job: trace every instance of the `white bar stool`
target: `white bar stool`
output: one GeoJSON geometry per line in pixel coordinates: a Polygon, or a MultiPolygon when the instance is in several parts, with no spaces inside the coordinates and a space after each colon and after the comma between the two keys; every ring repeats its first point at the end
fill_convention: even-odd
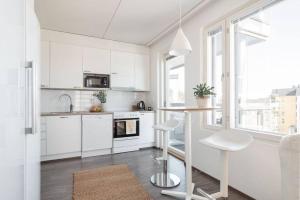
{"type": "Polygon", "coordinates": [[[164,188],[168,188],[175,187],[180,184],[180,180],[179,177],[173,174],[168,172],[168,147],[169,133],[170,131],[174,131],[179,125],[179,121],[174,119],[169,119],[166,123],[153,126],[154,130],[159,130],[163,135],[163,156],[159,158],[156,158],[156,160],[164,162],[163,163],[163,171],[159,173],[154,174],[151,178],[151,183],[156,186],[164,188]]]}
{"type": "Polygon", "coordinates": [[[214,134],[208,137],[201,140],[200,139],[200,143],[201,143],[212,148],[220,150],[221,154],[220,155],[221,168],[220,187],[220,192],[219,192],[209,195],[201,189],[197,189],[198,192],[208,199],[214,199],[223,197],[223,198],[227,199],[228,197],[228,152],[240,151],[240,150],[244,149],[249,146],[249,144],[253,141],[253,137],[247,134],[235,133],[228,131],[221,131],[219,132],[214,134]]]}

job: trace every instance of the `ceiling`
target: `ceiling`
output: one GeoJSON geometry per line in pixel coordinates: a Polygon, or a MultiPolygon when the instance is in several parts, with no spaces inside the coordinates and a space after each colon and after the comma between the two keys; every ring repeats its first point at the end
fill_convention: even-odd
{"type": "MultiPolygon", "coordinates": [[[[145,45],[175,23],[176,23],[179,17],[179,0],[36,0],[36,11],[42,28],[47,29],[71,33],[96,37],[106,39],[145,45]]],[[[184,15],[188,13],[194,8],[201,4],[204,0],[182,0],[182,14],[184,15]]]]}

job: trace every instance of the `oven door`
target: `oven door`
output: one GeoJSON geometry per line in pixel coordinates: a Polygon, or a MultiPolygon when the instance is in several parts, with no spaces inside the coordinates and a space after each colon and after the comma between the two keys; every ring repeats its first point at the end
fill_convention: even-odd
{"type": "Polygon", "coordinates": [[[139,136],[139,119],[137,118],[131,118],[129,119],[115,119],[114,122],[114,138],[119,138],[130,137],[139,136]]]}

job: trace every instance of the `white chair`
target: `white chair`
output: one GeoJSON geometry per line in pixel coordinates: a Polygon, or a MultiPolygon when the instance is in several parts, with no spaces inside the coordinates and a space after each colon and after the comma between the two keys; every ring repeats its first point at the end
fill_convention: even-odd
{"type": "Polygon", "coordinates": [[[284,137],[281,141],[279,149],[279,152],[281,164],[281,178],[282,195],[281,199],[284,200],[300,200],[300,134],[295,134],[293,135],[289,135],[284,137]]]}
{"type": "Polygon", "coordinates": [[[219,132],[214,134],[208,137],[201,140],[200,139],[200,143],[201,143],[212,148],[220,150],[221,173],[220,182],[220,192],[215,193],[211,195],[207,195],[203,190],[199,189],[197,191],[205,196],[210,199],[214,199],[223,197],[223,198],[227,199],[228,197],[228,152],[240,151],[241,150],[246,148],[253,141],[253,137],[247,134],[235,133],[227,131],[221,131],[219,132]]]}
{"type": "Polygon", "coordinates": [[[151,178],[151,183],[156,186],[164,188],[169,188],[174,187],[180,184],[180,180],[179,177],[173,174],[168,172],[168,147],[169,135],[170,131],[174,131],[179,125],[179,121],[174,119],[169,119],[166,123],[153,126],[154,130],[156,130],[161,131],[159,132],[163,134],[163,156],[155,159],[163,162],[163,171],[159,173],[154,174],[151,178]]]}

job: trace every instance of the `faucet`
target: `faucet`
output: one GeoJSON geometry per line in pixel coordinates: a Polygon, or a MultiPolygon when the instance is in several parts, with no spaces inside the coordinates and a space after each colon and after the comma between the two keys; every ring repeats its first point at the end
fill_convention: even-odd
{"type": "Polygon", "coordinates": [[[59,100],[60,102],[62,98],[65,97],[69,98],[70,105],[69,108],[70,106],[69,112],[73,112],[73,110],[72,99],[70,95],[66,94],[62,94],[61,96],[60,94],[59,100]]]}

